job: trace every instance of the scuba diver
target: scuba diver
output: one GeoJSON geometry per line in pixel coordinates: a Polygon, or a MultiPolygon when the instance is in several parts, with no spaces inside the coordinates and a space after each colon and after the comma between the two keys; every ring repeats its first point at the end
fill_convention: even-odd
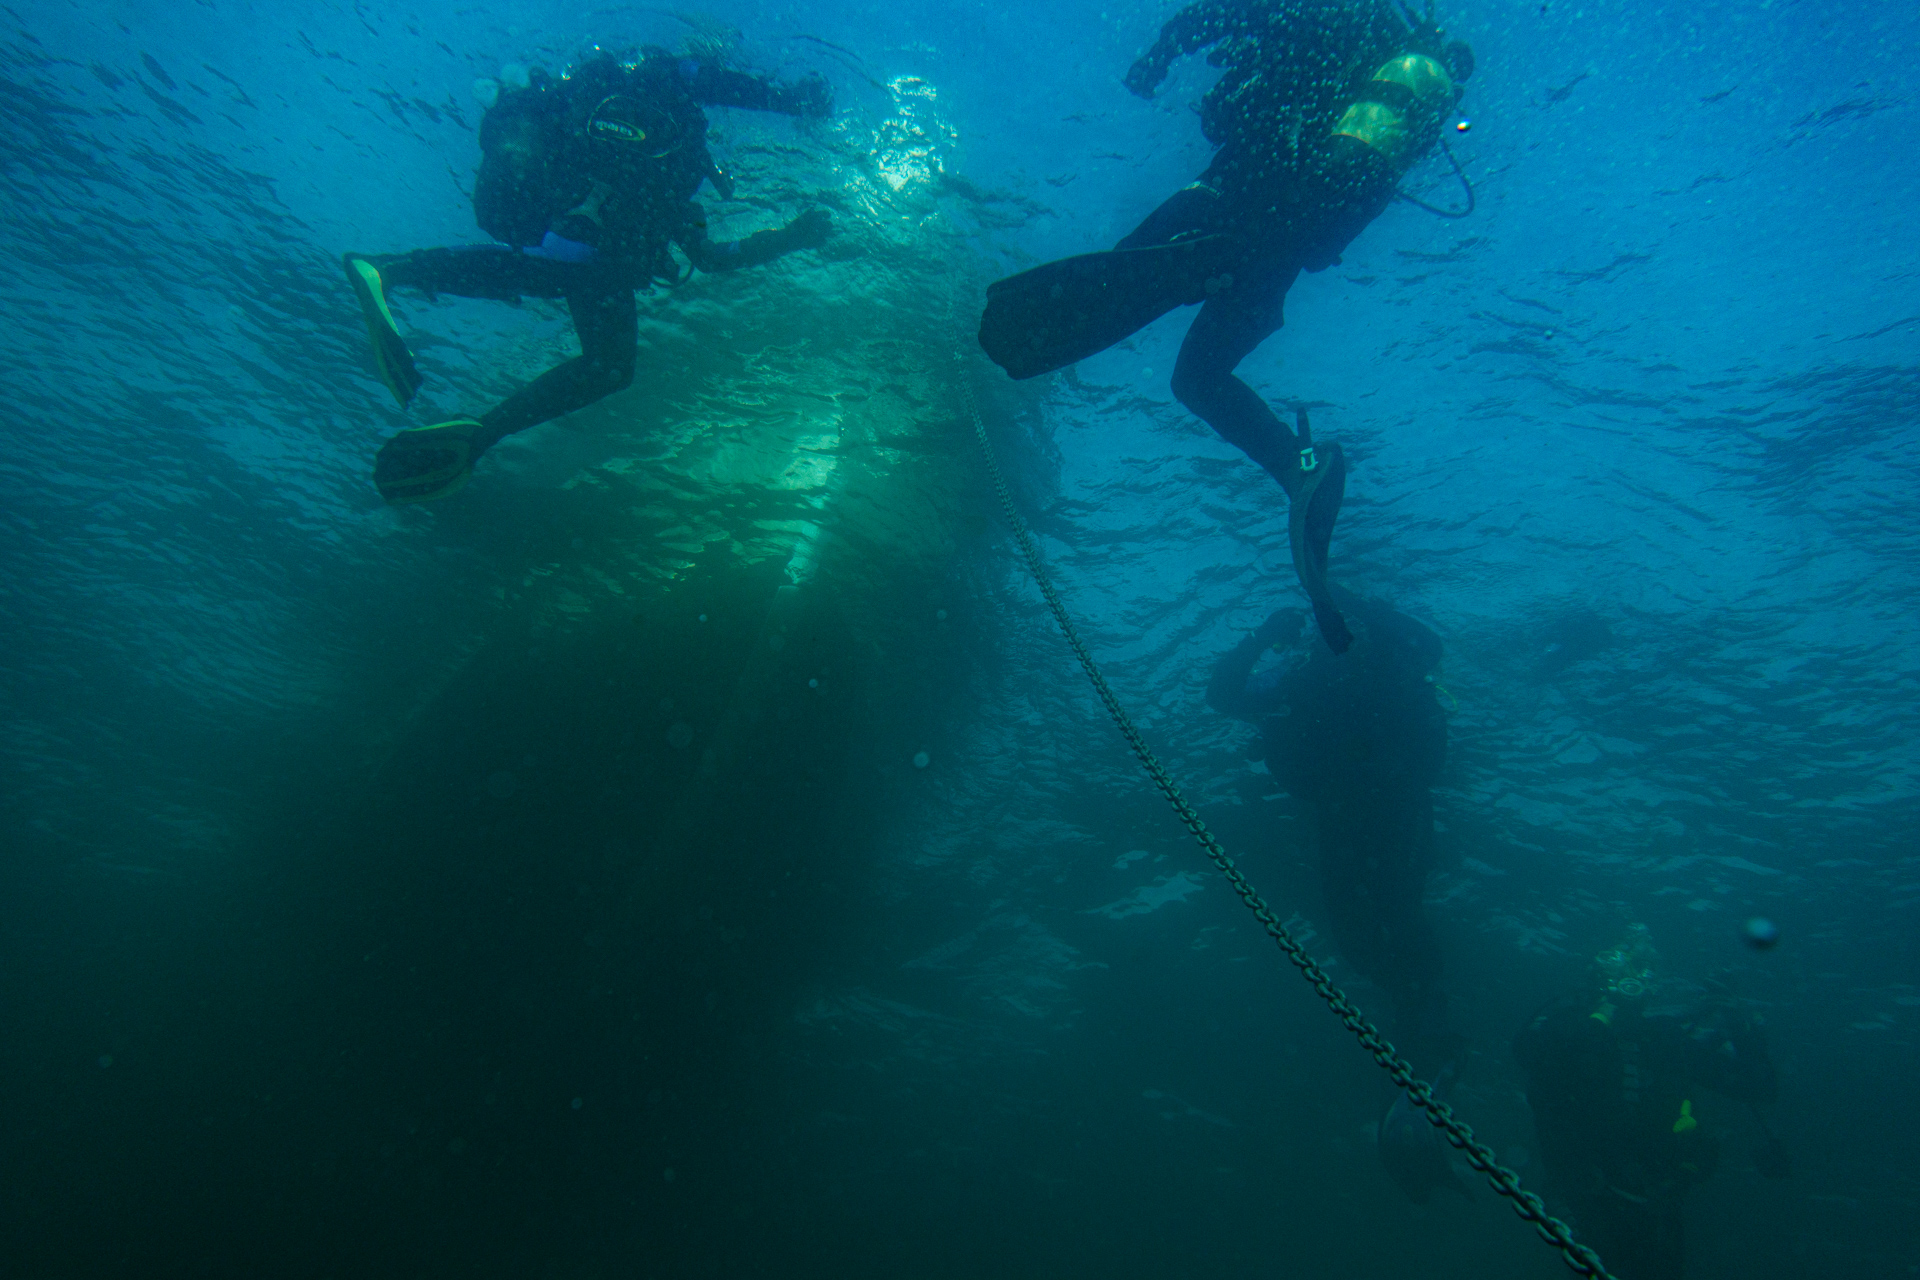
{"type": "Polygon", "coordinates": [[[1398,194],[1398,182],[1433,146],[1473,67],[1472,50],[1426,18],[1401,17],[1386,0],[1196,0],[1174,16],[1124,79],[1131,92],[1149,99],[1175,59],[1213,45],[1209,61],[1224,72],[1200,104],[1201,129],[1217,151],[1205,173],[1156,209],[1112,251],[1059,260],[991,284],[979,331],[981,347],[1016,380],[1051,372],[1112,346],[1177,306],[1201,304],[1171,372],[1171,389],[1180,402],[1272,475],[1289,497],[1292,559],[1328,647],[1342,653],[1351,638],[1326,588],[1326,558],[1344,490],[1346,461],[1338,444],[1315,449],[1303,419],[1298,437],[1233,370],[1282,324],[1284,297],[1301,271],[1323,271],[1398,194]]]}
{"type": "Polygon", "coordinates": [[[536,68],[518,84],[503,85],[480,125],[482,161],[474,192],[476,221],[498,244],[375,255],[348,253],[342,259],[372,340],[378,375],[404,409],[423,381],[387,304],[387,291],[398,288],[515,302],[524,296],[566,299],[582,353],[545,372],[485,414],[402,431],[379,449],[374,483],[390,504],[444,498],[465,483],[476,459],[505,436],[591,404],[631,383],[637,360],[637,291],[682,279],[669,245],[678,245],[694,268],[711,273],[732,271],[825,243],[832,230],[830,214],[819,209],[735,243],[710,240],[695,193],[704,180],[728,198],[733,185],[707,152],[705,104],[820,118],[831,112],[831,88],[818,75],[784,86],[701,59],[650,48],[627,64],[602,51],[559,80],[536,68]]]}
{"type": "Polygon", "coordinates": [[[1305,659],[1255,672],[1260,657],[1270,648],[1288,648],[1300,637],[1305,619],[1300,610],[1279,610],[1217,663],[1205,696],[1215,711],[1260,725],[1265,760],[1274,780],[1305,807],[1318,849],[1327,923],[1334,946],[1354,970],[1383,989],[1393,1005],[1397,1037],[1417,1066],[1444,1071],[1460,1046],[1448,1027],[1439,942],[1422,904],[1433,844],[1432,787],[1446,758],[1447,730],[1433,681],[1443,649],[1432,630],[1384,604],[1334,587],[1334,600],[1355,623],[1357,639],[1341,659],[1315,644],[1305,659]]]}
{"type": "Polygon", "coordinates": [[[1609,1271],[1625,1280],[1679,1280],[1685,1267],[1681,1205],[1688,1187],[1709,1177],[1717,1164],[1719,1142],[1695,1108],[1699,1090],[1706,1089],[1749,1107],[1763,1140],[1753,1157],[1756,1169],[1770,1179],[1790,1176],[1790,1155],[1759,1114],[1776,1096],[1776,1079],[1760,1018],[1723,997],[1706,997],[1659,977],[1657,952],[1646,925],[1634,924],[1619,943],[1597,955],[1586,988],[1549,1004],[1516,1038],[1513,1052],[1528,1076],[1527,1091],[1551,1195],[1583,1240],[1598,1252],[1609,1271]]]}

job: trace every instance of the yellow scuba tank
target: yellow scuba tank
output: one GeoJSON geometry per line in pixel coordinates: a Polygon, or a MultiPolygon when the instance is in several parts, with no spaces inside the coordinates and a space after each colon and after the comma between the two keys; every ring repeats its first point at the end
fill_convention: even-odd
{"type": "Polygon", "coordinates": [[[1392,59],[1377,70],[1358,99],[1348,107],[1332,131],[1333,136],[1349,136],[1368,147],[1397,169],[1407,165],[1430,145],[1441,115],[1452,106],[1457,96],[1452,78],[1438,59],[1422,54],[1407,54],[1392,59]]]}

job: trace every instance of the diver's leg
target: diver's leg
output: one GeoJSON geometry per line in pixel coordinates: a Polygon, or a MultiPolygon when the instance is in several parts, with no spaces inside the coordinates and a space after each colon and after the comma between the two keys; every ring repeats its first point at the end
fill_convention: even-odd
{"type": "Polygon", "coordinates": [[[1683,1280],[1685,1265],[1684,1224],[1678,1194],[1663,1202],[1646,1226],[1646,1240],[1643,1255],[1644,1259],[1635,1275],[1645,1275],[1648,1280],[1683,1280]]]}
{"type": "Polygon", "coordinates": [[[421,249],[402,254],[366,256],[388,288],[411,288],[431,293],[514,302],[526,296],[553,298],[565,296],[579,266],[524,254],[503,245],[421,249]]]}
{"type": "Polygon", "coordinates": [[[505,436],[587,406],[631,384],[637,358],[637,307],[631,282],[624,279],[591,278],[577,281],[566,296],[583,353],[550,369],[480,418],[483,428],[476,443],[476,455],[505,436]]]}
{"type": "Polygon", "coordinates": [[[1256,268],[1205,302],[1183,341],[1172,374],[1171,389],[1180,402],[1270,473],[1290,495],[1298,485],[1299,465],[1297,438],[1255,391],[1232,372],[1239,363],[1283,324],[1284,297],[1299,270],[1295,265],[1256,268]]]}
{"type": "Polygon", "coordinates": [[[1354,794],[1344,781],[1323,785],[1311,801],[1318,852],[1323,904],[1329,938],[1342,960],[1362,977],[1381,986],[1397,999],[1387,980],[1388,957],[1369,864],[1373,859],[1372,839],[1363,797],[1354,794]]]}
{"type": "Polygon", "coordinates": [[[1329,939],[1338,955],[1360,976],[1386,990],[1390,999],[1396,997],[1384,978],[1384,943],[1359,860],[1351,851],[1340,847],[1323,830],[1320,837],[1321,887],[1329,939]]]}
{"type": "Polygon", "coordinates": [[[1180,236],[1211,231],[1219,197],[1213,189],[1202,182],[1196,182],[1178,191],[1159,206],[1132,232],[1116,245],[1117,249],[1135,249],[1168,244],[1180,236]]]}
{"type": "Polygon", "coordinates": [[[1422,787],[1412,794],[1382,794],[1375,799],[1382,837],[1370,862],[1371,898],[1377,912],[1383,950],[1381,984],[1387,988],[1396,1006],[1397,1033],[1416,1063],[1422,1070],[1437,1071],[1441,1062],[1456,1055],[1459,1046],[1449,1024],[1442,979],[1443,961],[1438,936],[1424,904],[1432,831],[1432,796],[1422,787]]]}
{"type": "Polygon", "coordinates": [[[387,301],[393,288],[415,288],[434,293],[515,301],[524,295],[559,297],[564,291],[562,265],[530,257],[503,246],[482,246],[463,249],[427,249],[394,255],[343,254],[344,271],[362,311],[374,359],[374,371],[404,409],[424,382],[387,301]]]}
{"type": "Polygon", "coordinates": [[[1345,463],[1339,445],[1304,454],[1296,437],[1261,398],[1233,372],[1239,363],[1282,325],[1285,295],[1301,269],[1298,261],[1284,258],[1245,264],[1232,281],[1209,297],[1183,340],[1170,385],[1178,400],[1273,476],[1292,501],[1288,534],[1296,572],[1310,600],[1320,631],[1333,653],[1343,653],[1353,639],[1328,592],[1325,573],[1331,534],[1344,493],[1345,463]]]}
{"type": "Polygon", "coordinates": [[[1598,1251],[1609,1272],[1626,1280],[1683,1280],[1685,1267],[1684,1227],[1678,1195],[1657,1191],[1650,1196],[1631,1196],[1616,1187],[1604,1186],[1575,1201],[1576,1229],[1580,1239],[1598,1251]]]}
{"type": "Polygon", "coordinates": [[[428,251],[407,256],[399,278],[408,285],[471,296],[515,299],[524,294],[567,297],[584,353],[544,373],[480,419],[461,419],[403,431],[384,444],[375,461],[375,484],[391,503],[416,502],[443,497],[457,490],[471,473],[473,462],[503,436],[592,403],[631,381],[636,356],[637,314],[631,278],[618,274],[531,259],[513,253],[428,251]]]}

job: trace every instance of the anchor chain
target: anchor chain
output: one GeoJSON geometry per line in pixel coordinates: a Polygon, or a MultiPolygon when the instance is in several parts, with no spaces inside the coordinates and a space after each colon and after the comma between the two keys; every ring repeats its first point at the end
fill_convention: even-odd
{"type": "Polygon", "coordinates": [[[1091,655],[1045,570],[1035,538],[1019,513],[990,442],[964,370],[956,370],[969,415],[1000,504],[1025,561],[1056,622],[1110,716],[1153,783],[1262,928],[1390,1079],[1501,1196],[1509,1200],[1518,1216],[1535,1226],[1544,1241],[1558,1250],[1569,1269],[1592,1280],[1614,1280],[1594,1250],[1576,1240],[1569,1225],[1549,1213],[1540,1196],[1522,1186],[1518,1174],[1500,1163],[1494,1150],[1474,1134],[1433,1091],[1282,923],[1208,828],[1145,741],[1091,655]]]}

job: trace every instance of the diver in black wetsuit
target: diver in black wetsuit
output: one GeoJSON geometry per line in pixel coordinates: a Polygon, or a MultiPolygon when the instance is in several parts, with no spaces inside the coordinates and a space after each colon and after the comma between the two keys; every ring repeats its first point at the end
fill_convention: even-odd
{"type": "Polygon", "coordinates": [[[734,106],[799,116],[824,116],[832,109],[829,86],[816,76],[786,87],[703,60],[650,49],[636,62],[622,64],[603,52],[560,80],[536,71],[525,86],[504,91],[480,126],[483,160],[474,195],[477,223],[500,244],[375,256],[346,254],[346,273],[362,305],[381,378],[404,407],[422,382],[385,301],[392,287],[510,301],[526,296],[567,299],[582,354],[551,369],[477,419],[462,419],[402,432],[384,445],[376,461],[375,482],[389,502],[415,502],[444,496],[463,484],[475,459],[504,436],[585,406],[631,383],[637,359],[636,290],[680,278],[668,245],[678,245],[695,269],[727,272],[823,244],[831,232],[831,217],[820,209],[737,242],[715,242],[707,237],[704,213],[692,197],[704,180],[728,196],[732,185],[707,153],[704,105],[734,106]]]}
{"type": "Polygon", "coordinates": [[[984,350],[1016,379],[1048,372],[1105,349],[1177,305],[1204,304],[1180,348],[1171,389],[1181,402],[1270,473],[1293,501],[1293,559],[1329,647],[1342,652],[1349,636],[1324,586],[1327,548],[1344,489],[1345,463],[1338,445],[1316,449],[1293,433],[1233,370],[1282,323],[1284,298],[1300,271],[1323,271],[1395,197],[1399,178],[1433,147],[1474,61],[1466,43],[1448,40],[1430,17],[1409,23],[1385,0],[1198,0],[1180,11],[1125,77],[1131,91],[1150,98],[1174,59],[1213,45],[1210,61],[1225,71],[1201,104],[1201,127],[1218,152],[1201,178],[1164,202],[1111,252],[1061,260],[993,284],[979,333],[984,350]]]}
{"type": "Polygon", "coordinates": [[[1217,664],[1206,692],[1209,705],[1226,715],[1260,724],[1266,762],[1277,783],[1304,805],[1318,846],[1328,929],[1341,957],[1386,992],[1396,1011],[1396,1036],[1420,1069],[1433,1070],[1457,1048],[1447,1026],[1440,947],[1422,903],[1433,842],[1432,787],[1445,760],[1448,730],[1431,679],[1441,660],[1441,641],[1430,629],[1383,604],[1336,589],[1338,602],[1355,624],[1356,640],[1346,656],[1337,659],[1318,645],[1304,661],[1255,673],[1254,668],[1268,647],[1297,638],[1305,618],[1297,611],[1279,611],[1217,664]]]}
{"type": "Polygon", "coordinates": [[[1644,925],[1632,925],[1621,942],[1598,955],[1587,988],[1556,1001],[1537,1015],[1515,1040],[1514,1053],[1528,1076],[1527,1092],[1554,1206],[1621,1280],[1679,1280],[1684,1271],[1683,1200],[1688,1188],[1712,1175],[1720,1143],[1696,1109],[1700,1089],[1749,1106],[1762,1137],[1753,1165],[1766,1178],[1790,1177],[1790,1155],[1758,1114],[1776,1095],[1776,1076],[1759,1019],[1723,998],[1714,1000],[1660,979],[1651,938],[1644,925]]]}

